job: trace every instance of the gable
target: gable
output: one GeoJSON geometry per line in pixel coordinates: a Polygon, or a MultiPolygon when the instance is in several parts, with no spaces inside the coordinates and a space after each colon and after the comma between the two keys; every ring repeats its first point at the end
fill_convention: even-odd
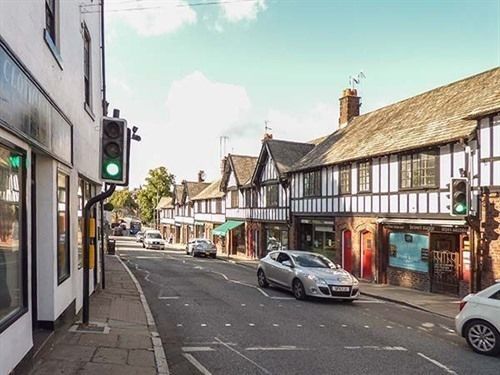
{"type": "Polygon", "coordinates": [[[234,172],[231,170],[228,181],[228,187],[236,187],[237,185],[237,183],[234,172]]]}

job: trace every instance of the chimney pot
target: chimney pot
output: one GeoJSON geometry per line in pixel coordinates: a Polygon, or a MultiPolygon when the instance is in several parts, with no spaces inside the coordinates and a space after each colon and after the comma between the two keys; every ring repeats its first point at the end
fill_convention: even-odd
{"type": "Polygon", "coordinates": [[[205,172],[202,170],[201,169],[198,173],[198,182],[204,182],[205,180],[205,172]]]}

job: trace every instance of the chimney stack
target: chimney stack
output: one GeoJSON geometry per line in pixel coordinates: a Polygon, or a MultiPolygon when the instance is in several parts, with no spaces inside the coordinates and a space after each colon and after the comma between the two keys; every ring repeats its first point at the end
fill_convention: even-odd
{"type": "Polygon", "coordinates": [[[357,90],[353,88],[348,88],[343,91],[343,96],[339,99],[340,103],[340,109],[339,124],[340,128],[345,127],[352,118],[359,115],[360,111],[360,98],[357,94],[357,90]]]}
{"type": "Polygon", "coordinates": [[[273,135],[269,133],[266,132],[264,135],[263,140],[262,138],[262,143],[266,142],[267,140],[271,140],[273,139],[273,135]]]}
{"type": "Polygon", "coordinates": [[[198,173],[198,182],[200,183],[205,181],[205,172],[202,170],[201,169],[198,173]]]}

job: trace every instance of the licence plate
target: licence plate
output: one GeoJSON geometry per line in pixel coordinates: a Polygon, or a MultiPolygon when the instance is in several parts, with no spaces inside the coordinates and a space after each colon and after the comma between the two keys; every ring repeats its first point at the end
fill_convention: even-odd
{"type": "Polygon", "coordinates": [[[348,292],[350,291],[350,287],[342,286],[333,286],[331,287],[332,291],[337,292],[348,292]]]}

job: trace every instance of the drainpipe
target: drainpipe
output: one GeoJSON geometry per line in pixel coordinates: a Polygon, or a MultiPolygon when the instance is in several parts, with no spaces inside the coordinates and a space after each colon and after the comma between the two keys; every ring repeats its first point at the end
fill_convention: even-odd
{"type": "Polygon", "coordinates": [[[106,98],[106,86],[105,53],[105,35],[104,33],[105,29],[104,6],[104,1],[106,0],[101,0],[100,6],[101,20],[101,49],[102,71],[102,105],[103,115],[107,117],[108,104],[106,98]]]}

